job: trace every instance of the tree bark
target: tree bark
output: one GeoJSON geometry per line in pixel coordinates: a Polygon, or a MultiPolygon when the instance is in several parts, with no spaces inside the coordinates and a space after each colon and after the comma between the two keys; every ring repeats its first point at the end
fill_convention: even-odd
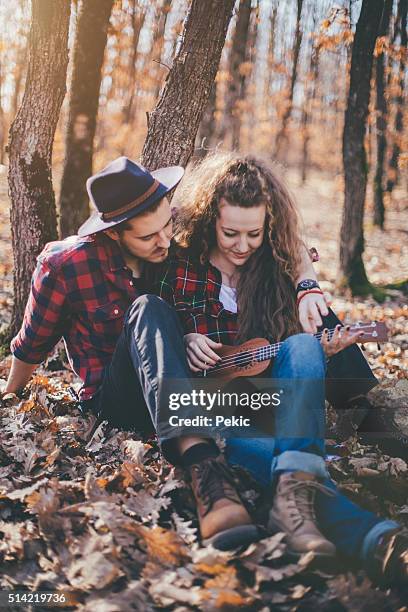
{"type": "MultiPolygon", "coordinates": [[[[301,178],[302,185],[306,182],[309,160],[310,129],[309,124],[312,119],[313,104],[316,96],[316,91],[319,74],[320,44],[312,44],[309,69],[309,73],[305,85],[305,100],[303,105],[301,123],[302,145],[301,178]]],[[[316,14],[314,15],[312,31],[315,31],[317,20],[316,14]]]]}
{"type": "MultiPolygon", "coordinates": [[[[385,94],[385,52],[383,49],[376,58],[375,65],[376,87],[376,127],[377,147],[376,170],[374,180],[374,224],[384,230],[385,213],[383,197],[383,181],[385,165],[385,157],[387,146],[387,134],[388,106],[385,94]]],[[[393,0],[385,0],[383,12],[380,27],[379,36],[386,37],[389,33],[389,28],[393,5],[393,0]]]]}
{"type": "Polygon", "coordinates": [[[1,92],[2,90],[3,77],[2,72],[3,69],[0,61],[0,164],[4,164],[5,152],[6,127],[5,115],[3,107],[1,92]]]}
{"type": "Polygon", "coordinates": [[[113,0],[82,0],[78,10],[77,27],[73,55],[73,70],[70,90],[69,113],[65,139],[65,156],[60,197],[60,232],[62,237],[74,234],[89,215],[88,197],[85,184],[87,179],[92,173],[93,150],[101,80],[101,72],[107,37],[107,31],[113,0]]]}
{"type": "Polygon", "coordinates": [[[231,145],[233,149],[239,148],[241,120],[241,115],[239,105],[244,96],[246,75],[241,71],[241,67],[246,61],[248,54],[248,43],[251,12],[251,0],[240,0],[236,25],[229,60],[229,79],[224,113],[221,130],[217,140],[224,140],[227,133],[231,132],[231,145]]]}
{"type": "Polygon", "coordinates": [[[158,9],[158,13],[156,17],[157,24],[153,39],[152,51],[151,56],[151,61],[154,62],[153,67],[153,80],[155,83],[154,96],[155,100],[158,98],[162,84],[163,74],[163,68],[160,64],[162,57],[164,45],[164,37],[168,16],[171,6],[172,0],[163,0],[162,4],[158,9]]]}
{"type": "Polygon", "coordinates": [[[383,0],[363,0],[361,11],[355,33],[350,71],[350,82],[343,135],[343,163],[345,179],[345,196],[340,241],[340,266],[343,277],[342,284],[350,287],[353,294],[368,294],[372,289],[367,278],[362,257],[364,249],[363,218],[367,179],[367,167],[364,143],[370,93],[370,80],[375,42],[377,37],[384,3],[383,0]]]}
{"type": "Polygon", "coordinates": [[[20,327],[29,291],[36,257],[46,242],[57,238],[55,199],[52,184],[52,173],[51,164],[53,140],[62,102],[66,91],[66,77],[68,58],[67,46],[70,10],[70,3],[65,0],[32,0],[32,18],[29,39],[29,58],[26,85],[22,103],[10,130],[9,151],[9,186],[11,201],[11,223],[14,265],[14,305],[10,331],[13,335],[20,327]]]}
{"type": "Polygon", "coordinates": [[[203,117],[200,123],[197,137],[196,156],[201,159],[205,157],[212,144],[215,133],[216,122],[215,121],[216,99],[217,89],[214,81],[211,91],[209,100],[204,112],[203,117]]]}
{"type": "Polygon", "coordinates": [[[406,62],[406,57],[408,42],[407,22],[408,4],[408,0],[400,0],[398,8],[398,21],[400,29],[400,50],[399,73],[399,81],[398,94],[395,99],[397,108],[395,117],[394,132],[394,136],[391,154],[389,164],[387,185],[386,190],[391,194],[398,180],[398,162],[401,149],[401,139],[403,131],[404,93],[406,62]]]}
{"type": "Polygon", "coordinates": [[[182,42],[155,108],[148,116],[148,131],[142,154],[142,163],[151,170],[167,165],[178,164],[185,166],[193,153],[195,139],[204,108],[208,102],[219,62],[235,0],[210,0],[206,2],[199,0],[193,0],[185,24],[182,42]]]}
{"type": "Polygon", "coordinates": [[[283,145],[287,140],[287,128],[293,109],[293,105],[294,89],[296,84],[298,63],[302,39],[301,16],[302,14],[303,0],[297,0],[297,17],[295,35],[295,39],[293,51],[293,59],[289,93],[286,103],[285,109],[282,117],[280,129],[276,136],[274,157],[279,159],[283,145]]]}
{"type": "Polygon", "coordinates": [[[136,100],[136,87],[137,73],[136,64],[138,56],[138,47],[140,34],[144,24],[146,15],[146,7],[144,6],[137,7],[138,4],[137,0],[131,0],[131,4],[130,8],[131,12],[131,18],[133,38],[133,47],[128,71],[129,73],[128,86],[129,90],[129,94],[127,102],[123,108],[124,123],[133,123],[135,117],[136,109],[135,98],[136,100]]]}

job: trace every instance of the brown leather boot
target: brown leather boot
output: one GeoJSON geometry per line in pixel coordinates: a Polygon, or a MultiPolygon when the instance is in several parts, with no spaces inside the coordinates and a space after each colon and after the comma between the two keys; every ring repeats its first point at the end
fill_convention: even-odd
{"type": "Polygon", "coordinates": [[[284,473],[280,476],[275,495],[273,506],[270,512],[268,527],[276,531],[284,531],[287,535],[287,543],[291,552],[295,554],[301,554],[312,551],[317,555],[331,557],[335,555],[336,549],[334,545],[322,535],[317,526],[314,507],[316,491],[321,491],[329,495],[334,495],[332,491],[317,481],[316,477],[312,474],[301,471],[284,473]]]}
{"type": "Polygon", "coordinates": [[[193,465],[188,469],[191,485],[196,501],[202,541],[204,545],[212,544],[216,548],[222,550],[228,550],[248,545],[260,538],[258,530],[252,523],[250,516],[240,500],[232,475],[222,455],[215,458],[211,457],[193,465]]]}

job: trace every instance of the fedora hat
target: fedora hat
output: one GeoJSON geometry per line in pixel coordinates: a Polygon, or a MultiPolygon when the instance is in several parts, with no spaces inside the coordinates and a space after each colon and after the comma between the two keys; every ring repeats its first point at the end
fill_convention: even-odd
{"type": "Polygon", "coordinates": [[[179,166],[173,166],[156,170],[150,173],[141,165],[125,157],[120,157],[107,165],[103,170],[88,179],[86,184],[88,193],[91,201],[97,210],[82,224],[78,231],[78,236],[85,236],[108,229],[145,211],[177,185],[184,173],[184,169],[179,166]]]}

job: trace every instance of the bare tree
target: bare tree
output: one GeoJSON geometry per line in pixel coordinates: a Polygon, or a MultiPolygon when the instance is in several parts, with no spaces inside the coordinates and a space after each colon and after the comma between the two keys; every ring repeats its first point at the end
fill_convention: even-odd
{"type": "Polygon", "coordinates": [[[401,148],[401,138],[403,130],[404,94],[407,49],[408,45],[407,17],[408,9],[408,0],[399,0],[398,11],[397,24],[400,35],[400,44],[399,77],[398,92],[395,98],[395,103],[397,108],[395,116],[394,132],[394,136],[390,158],[389,165],[387,185],[386,189],[390,194],[393,190],[398,180],[398,164],[401,148]]]}
{"type": "Polygon", "coordinates": [[[128,87],[129,91],[128,98],[123,110],[124,119],[125,123],[132,123],[135,117],[136,107],[135,101],[136,97],[136,87],[137,71],[136,64],[138,56],[138,48],[141,30],[143,28],[146,16],[146,5],[141,6],[138,0],[130,0],[130,5],[132,32],[132,51],[130,55],[130,61],[128,71],[128,87]]]}
{"type": "Polygon", "coordinates": [[[249,31],[251,12],[251,0],[240,0],[236,25],[233,37],[232,46],[229,57],[229,63],[228,76],[229,78],[222,123],[220,127],[220,131],[216,139],[223,141],[227,133],[231,133],[232,141],[232,148],[238,148],[239,144],[241,121],[241,114],[239,105],[245,94],[245,89],[246,73],[242,68],[245,63],[248,56],[248,49],[249,31]]]}
{"type": "Polygon", "coordinates": [[[284,143],[287,139],[287,128],[293,109],[293,101],[295,85],[296,85],[298,64],[299,57],[303,33],[302,34],[301,20],[302,14],[303,0],[297,0],[297,14],[295,36],[293,51],[293,59],[289,90],[289,94],[285,105],[285,109],[281,121],[281,125],[276,137],[274,154],[276,158],[279,158],[284,143]]]}
{"type": "MultiPolygon", "coordinates": [[[[384,229],[385,212],[383,197],[383,181],[385,165],[385,157],[387,146],[387,136],[388,104],[385,95],[385,49],[383,43],[381,47],[378,51],[375,63],[376,95],[376,131],[377,145],[376,168],[374,179],[374,224],[384,229]]],[[[393,0],[385,0],[383,12],[380,26],[379,35],[384,39],[389,33],[389,29],[393,6],[393,0]]]]}
{"type": "Polygon", "coordinates": [[[0,61],[0,164],[4,164],[5,149],[6,131],[6,126],[5,115],[3,107],[2,94],[3,72],[3,68],[0,61]]]}
{"type": "Polygon", "coordinates": [[[155,108],[148,116],[148,131],[142,154],[142,163],[150,169],[154,169],[162,165],[180,164],[185,166],[193,153],[195,139],[205,106],[208,102],[219,62],[235,0],[209,0],[205,2],[198,0],[192,0],[189,12],[185,23],[182,41],[155,108]]]}
{"type": "MultiPolygon", "coordinates": [[[[320,46],[314,43],[311,48],[309,69],[304,87],[305,91],[305,95],[302,111],[301,124],[302,146],[301,175],[302,185],[306,182],[309,159],[310,127],[310,123],[312,118],[312,109],[316,94],[319,72],[320,46]]],[[[313,17],[313,22],[312,31],[315,30],[317,22],[316,12],[313,17]]]]}
{"type": "Polygon", "coordinates": [[[66,91],[66,75],[68,59],[67,47],[70,11],[70,3],[65,0],[32,0],[32,16],[29,40],[29,58],[26,85],[22,103],[10,130],[9,153],[10,160],[8,177],[11,200],[11,223],[14,264],[14,306],[10,333],[16,333],[20,326],[29,292],[32,273],[35,266],[35,258],[46,242],[57,238],[55,199],[52,184],[51,160],[53,140],[62,102],[66,91]]]}
{"type": "Polygon", "coordinates": [[[60,232],[62,237],[75,233],[89,215],[88,197],[85,186],[86,180],[92,173],[93,149],[101,79],[101,71],[107,38],[107,31],[113,0],[81,0],[78,11],[77,26],[73,55],[73,71],[70,91],[69,114],[65,140],[65,157],[60,196],[60,232]]]}
{"type": "Polygon", "coordinates": [[[164,37],[168,16],[171,6],[171,0],[162,0],[162,4],[157,7],[156,26],[153,38],[152,49],[152,61],[154,62],[152,71],[155,84],[155,100],[159,95],[162,83],[163,73],[163,67],[161,63],[164,45],[164,37]]]}
{"type": "Polygon", "coordinates": [[[215,115],[216,107],[216,99],[217,91],[216,82],[214,82],[211,91],[210,97],[199,126],[197,137],[196,154],[199,158],[203,158],[212,144],[215,135],[216,127],[215,115]]]}
{"type": "Polygon", "coordinates": [[[384,2],[383,0],[363,0],[354,38],[350,71],[350,82],[343,135],[343,161],[345,180],[345,196],[340,241],[340,265],[343,276],[342,283],[349,286],[354,294],[368,294],[372,289],[366,274],[362,257],[364,250],[363,217],[367,182],[367,167],[364,143],[370,94],[370,81],[373,59],[373,52],[379,28],[384,2]]]}

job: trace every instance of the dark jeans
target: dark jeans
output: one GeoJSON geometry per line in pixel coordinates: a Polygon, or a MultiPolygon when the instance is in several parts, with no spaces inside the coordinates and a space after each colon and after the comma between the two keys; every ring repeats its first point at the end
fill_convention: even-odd
{"type": "MultiPolygon", "coordinates": [[[[104,416],[114,425],[125,428],[133,428],[146,434],[155,433],[155,409],[152,417],[152,401],[145,403],[145,391],[151,400],[158,391],[151,388],[141,364],[135,371],[134,362],[135,358],[149,365],[149,370],[152,374],[151,379],[164,377],[169,375],[175,378],[183,378],[189,370],[187,365],[182,337],[183,333],[176,313],[170,308],[166,309],[163,301],[153,296],[143,296],[137,300],[128,311],[124,327],[111,362],[105,373],[103,384],[98,396],[86,403],[88,408],[96,412],[102,411],[104,416]],[[166,348],[166,362],[157,358],[159,353],[155,343],[150,340],[159,335],[166,348]],[[131,330],[140,319],[149,330],[148,334],[144,329],[140,334],[141,343],[132,342],[136,334],[131,330]],[[146,318],[145,308],[140,305],[149,303],[148,322],[146,318]],[[159,320],[155,321],[154,313],[158,310],[159,320]],[[148,344],[143,341],[149,339],[148,344]]],[[[328,363],[326,375],[326,397],[335,409],[347,408],[347,402],[352,398],[366,393],[378,383],[358,346],[354,345],[332,357],[328,363]]],[[[323,318],[323,327],[332,328],[340,322],[331,309],[328,316],[323,318]]],[[[365,418],[363,413],[359,419],[365,418]]]]}
{"type": "MultiPolygon", "coordinates": [[[[123,330],[110,366],[107,370],[98,399],[100,414],[116,426],[130,427],[147,432],[157,431],[164,453],[170,461],[177,462],[177,455],[170,440],[163,439],[160,432],[161,425],[160,412],[169,400],[162,383],[164,379],[178,379],[187,393],[189,389],[188,377],[190,373],[185,355],[182,330],[176,312],[157,296],[145,295],[135,301],[128,311],[123,330]]],[[[327,479],[325,483],[337,492],[334,497],[319,495],[317,499],[317,513],[322,531],[332,540],[340,552],[362,558],[368,563],[377,540],[384,532],[396,526],[393,522],[383,520],[353,504],[349,499],[337,491],[334,483],[327,479]]],[[[277,459],[287,448],[280,448],[279,440],[270,438],[254,439],[228,441],[231,453],[228,449],[226,455],[232,463],[239,463],[251,471],[263,486],[270,487],[270,476],[277,459]]],[[[282,364],[286,366],[291,353],[284,351],[281,356],[282,364]]],[[[322,457],[316,454],[316,460],[322,462],[322,457]]],[[[365,360],[361,367],[365,372],[365,360]]],[[[315,436],[322,437],[317,431],[315,436]]]]}
{"type": "MultiPolygon", "coordinates": [[[[326,398],[336,410],[346,408],[349,401],[354,397],[365,394],[371,389],[379,383],[371,370],[360,349],[357,345],[353,345],[336,354],[330,359],[327,367],[326,380],[326,398]]],[[[341,323],[331,309],[329,309],[329,315],[322,318],[323,322],[323,327],[334,328],[337,324],[341,323]]],[[[363,412],[360,413],[361,421],[364,416],[363,412]]]]}

